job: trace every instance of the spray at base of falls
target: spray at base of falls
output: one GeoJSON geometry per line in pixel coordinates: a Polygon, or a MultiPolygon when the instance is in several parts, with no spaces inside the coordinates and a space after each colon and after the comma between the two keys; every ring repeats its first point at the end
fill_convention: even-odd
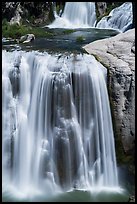
{"type": "Polygon", "coordinates": [[[51,55],[47,53],[16,51],[12,52],[2,51],[2,115],[3,119],[2,130],[2,167],[3,189],[10,185],[24,194],[31,193],[29,190],[48,193],[67,191],[75,189],[87,189],[112,188],[118,187],[118,179],[115,152],[114,140],[110,110],[106,84],[106,69],[92,56],[85,54],[55,55],[51,55]]]}
{"type": "Polygon", "coordinates": [[[121,32],[124,32],[131,25],[133,21],[132,2],[127,2],[122,4],[121,6],[117,7],[111,11],[109,15],[104,17],[96,24],[96,13],[95,2],[66,2],[64,10],[62,16],[58,16],[56,12],[55,19],[48,27],[51,28],[67,28],[71,29],[82,28],[89,28],[93,27],[105,29],[112,29],[117,30],[121,32]]]}

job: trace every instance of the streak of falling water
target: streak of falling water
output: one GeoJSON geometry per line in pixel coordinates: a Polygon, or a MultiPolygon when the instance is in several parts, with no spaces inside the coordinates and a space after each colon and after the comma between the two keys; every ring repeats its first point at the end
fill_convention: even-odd
{"type": "Polygon", "coordinates": [[[51,28],[86,28],[93,27],[95,24],[96,20],[95,3],[96,2],[66,2],[65,7],[63,13],[61,17],[56,14],[55,16],[55,20],[47,27],[51,28]]]}
{"type": "Polygon", "coordinates": [[[50,193],[75,189],[86,189],[102,187],[117,187],[118,183],[117,168],[116,164],[114,138],[108,97],[106,85],[106,69],[91,56],[86,54],[82,55],[77,55],[71,54],[67,56],[51,55],[47,53],[15,51],[13,52],[2,51],[2,63],[3,61],[2,78],[3,97],[2,104],[3,127],[2,144],[2,166],[3,184],[4,188],[10,184],[20,191],[28,194],[32,188],[42,192],[50,193]]]}
{"type": "Polygon", "coordinates": [[[132,26],[133,21],[133,17],[132,2],[126,2],[121,5],[122,6],[117,7],[110,12],[108,16],[103,17],[97,24],[96,27],[99,28],[113,29],[118,30],[122,32],[124,32],[128,29],[132,27],[131,24],[132,26]]]}

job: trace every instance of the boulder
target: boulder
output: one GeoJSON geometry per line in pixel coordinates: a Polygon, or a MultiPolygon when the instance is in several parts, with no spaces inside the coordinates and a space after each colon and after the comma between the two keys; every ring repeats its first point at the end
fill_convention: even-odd
{"type": "Polygon", "coordinates": [[[131,196],[130,195],[128,203],[129,202],[135,202],[135,196],[131,196]]]}
{"type": "Polygon", "coordinates": [[[35,38],[34,34],[27,34],[23,36],[21,36],[21,37],[19,41],[19,42],[24,43],[28,43],[34,40],[35,38]]]}
{"type": "Polygon", "coordinates": [[[124,152],[128,155],[132,155],[133,159],[134,152],[135,130],[135,29],[132,29],[125,32],[126,33],[121,33],[113,37],[101,40],[95,41],[83,47],[87,52],[95,56],[104,66],[108,68],[108,88],[111,105],[112,112],[113,118],[113,124],[115,127],[115,136],[121,139],[123,146],[124,152]]]}

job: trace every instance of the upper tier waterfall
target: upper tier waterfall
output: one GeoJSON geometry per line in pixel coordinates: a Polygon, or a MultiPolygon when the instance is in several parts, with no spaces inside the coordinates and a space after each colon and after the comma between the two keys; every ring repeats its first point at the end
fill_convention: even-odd
{"type": "Polygon", "coordinates": [[[132,8],[132,4],[131,2],[127,2],[121,5],[121,6],[116,8],[111,11],[109,15],[102,18],[98,23],[96,27],[99,28],[105,28],[109,29],[110,28],[122,31],[123,32],[132,24],[133,18],[132,8]]]}
{"type": "Polygon", "coordinates": [[[71,29],[78,28],[89,28],[93,27],[105,29],[115,29],[121,32],[123,32],[127,29],[132,25],[133,17],[132,6],[132,2],[127,2],[122,4],[121,6],[117,7],[111,11],[109,15],[104,17],[96,24],[96,13],[95,2],[66,2],[64,10],[60,18],[60,16],[56,14],[55,16],[55,20],[47,27],[52,28],[67,28],[71,29]]]}
{"type": "Polygon", "coordinates": [[[61,17],[57,15],[56,14],[56,18],[54,22],[47,27],[52,28],[85,28],[94,27],[96,21],[95,4],[94,2],[66,2],[65,6],[64,11],[61,17]]]}

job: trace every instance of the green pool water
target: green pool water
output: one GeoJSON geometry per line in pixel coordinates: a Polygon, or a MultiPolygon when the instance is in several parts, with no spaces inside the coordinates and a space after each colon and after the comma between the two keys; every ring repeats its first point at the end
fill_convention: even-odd
{"type": "Polygon", "coordinates": [[[6,49],[11,51],[16,50],[24,50],[28,51],[31,50],[35,50],[51,52],[63,52],[61,53],[68,52],[84,52],[83,48],[81,47],[96,40],[107,38],[114,36],[118,34],[118,31],[110,29],[99,29],[95,28],[83,29],[74,29],[72,33],[67,32],[70,30],[62,29],[53,29],[45,28],[45,33],[46,31],[51,32],[52,36],[42,37],[44,38],[37,38],[33,41],[29,43],[24,44],[22,43],[18,43],[14,40],[4,40],[2,41],[2,45],[3,49],[6,49]],[[81,38],[84,40],[79,40],[77,39],[81,38]]]}
{"type": "Polygon", "coordinates": [[[14,195],[9,192],[3,193],[2,197],[2,201],[5,202],[128,202],[129,196],[129,195],[126,191],[120,192],[117,191],[111,192],[104,191],[98,192],[76,190],[74,191],[64,193],[60,193],[57,195],[48,195],[32,196],[34,197],[29,196],[26,198],[21,198],[14,195]]]}

